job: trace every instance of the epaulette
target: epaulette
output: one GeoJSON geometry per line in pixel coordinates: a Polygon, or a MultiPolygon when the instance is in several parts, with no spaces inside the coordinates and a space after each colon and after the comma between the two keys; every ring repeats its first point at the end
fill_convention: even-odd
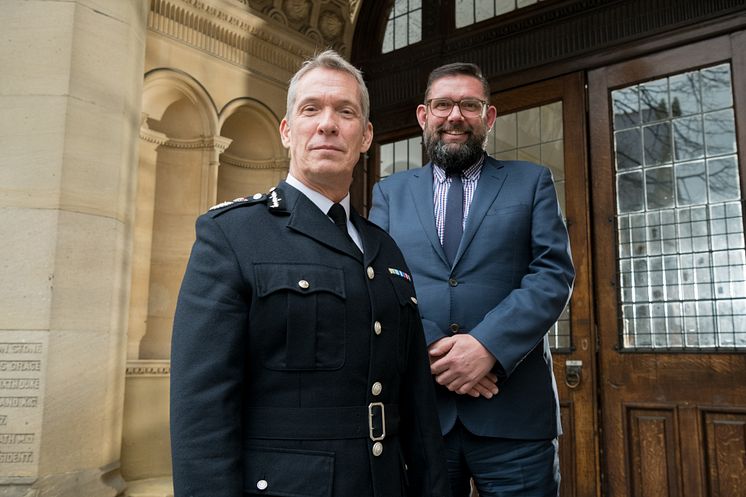
{"type": "Polygon", "coordinates": [[[233,200],[220,203],[210,208],[208,212],[213,218],[223,213],[238,207],[260,204],[265,204],[270,212],[277,214],[287,214],[287,212],[284,190],[273,186],[267,194],[257,193],[251,196],[237,198],[233,200]]]}
{"type": "Polygon", "coordinates": [[[285,197],[285,192],[281,188],[277,187],[273,187],[267,195],[268,199],[267,203],[269,211],[276,214],[288,214],[287,207],[285,197]]]}
{"type": "Polygon", "coordinates": [[[240,197],[230,201],[222,202],[210,208],[208,211],[213,217],[217,216],[234,208],[262,203],[266,203],[269,197],[266,195],[261,193],[257,193],[252,196],[240,197]]]}

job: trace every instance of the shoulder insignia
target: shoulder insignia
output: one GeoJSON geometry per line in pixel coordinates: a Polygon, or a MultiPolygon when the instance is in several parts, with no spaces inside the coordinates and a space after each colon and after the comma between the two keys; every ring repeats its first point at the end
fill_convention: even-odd
{"type": "Polygon", "coordinates": [[[272,188],[267,196],[268,200],[267,204],[270,211],[277,212],[286,212],[286,204],[284,191],[280,188],[272,188]]]}
{"type": "Polygon", "coordinates": [[[230,210],[235,207],[258,204],[266,202],[267,198],[267,195],[261,193],[257,193],[252,196],[243,197],[239,197],[233,200],[222,202],[210,208],[208,211],[215,215],[230,210]]]}

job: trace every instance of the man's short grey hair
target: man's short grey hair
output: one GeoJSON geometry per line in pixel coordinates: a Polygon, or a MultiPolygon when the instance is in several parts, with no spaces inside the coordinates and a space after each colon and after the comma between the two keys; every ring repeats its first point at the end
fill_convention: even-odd
{"type": "Polygon", "coordinates": [[[289,122],[297,97],[297,84],[307,73],[314,69],[323,68],[341,71],[349,74],[355,78],[360,96],[360,103],[364,122],[367,123],[369,119],[370,100],[368,91],[362,76],[362,72],[347,61],[334,50],[327,50],[305,61],[290,81],[288,89],[286,111],[285,117],[289,122]]]}

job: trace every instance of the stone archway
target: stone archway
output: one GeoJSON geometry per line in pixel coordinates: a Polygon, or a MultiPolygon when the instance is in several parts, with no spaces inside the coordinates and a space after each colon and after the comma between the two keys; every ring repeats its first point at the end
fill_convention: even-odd
{"type": "Polygon", "coordinates": [[[239,98],[227,104],[220,114],[220,132],[222,136],[232,140],[230,145],[220,157],[220,166],[218,176],[217,197],[218,201],[228,200],[258,192],[265,192],[286,176],[288,167],[288,157],[280,139],[278,129],[280,119],[261,102],[248,98],[239,98]]]}

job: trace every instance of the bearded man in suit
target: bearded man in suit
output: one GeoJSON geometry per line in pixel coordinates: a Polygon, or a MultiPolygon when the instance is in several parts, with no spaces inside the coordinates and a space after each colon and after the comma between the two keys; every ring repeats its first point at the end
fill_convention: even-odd
{"type": "Polygon", "coordinates": [[[420,168],[398,173],[379,182],[374,188],[370,219],[390,233],[402,250],[414,278],[434,378],[441,429],[444,436],[453,497],[466,497],[472,478],[481,497],[545,497],[558,495],[560,480],[556,439],[561,432],[557,394],[547,334],[569,300],[574,276],[567,231],[563,221],[550,171],[546,167],[523,161],[498,161],[485,154],[486,135],[496,119],[496,108],[489,104],[490,87],[476,64],[456,63],[439,67],[430,74],[423,104],[417,106],[417,119],[423,130],[424,144],[431,162],[420,168]]]}

